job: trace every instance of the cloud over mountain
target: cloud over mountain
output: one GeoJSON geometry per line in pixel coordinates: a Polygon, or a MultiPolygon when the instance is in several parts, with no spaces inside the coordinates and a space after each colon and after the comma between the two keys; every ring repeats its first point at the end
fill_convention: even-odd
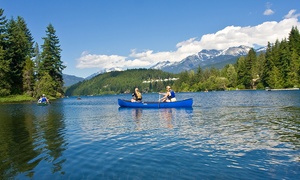
{"type": "MultiPolygon", "coordinates": [[[[204,35],[200,38],[194,37],[176,44],[176,50],[174,51],[155,52],[152,50],[146,50],[140,51],[133,49],[128,56],[112,55],[100,55],[83,52],[81,56],[78,60],[77,68],[93,68],[97,67],[100,69],[118,67],[126,69],[135,68],[147,68],[159,62],[164,61],[176,62],[181,60],[188,56],[196,53],[204,49],[216,49],[218,50],[230,47],[242,45],[253,47],[255,45],[262,46],[266,46],[267,42],[275,42],[277,39],[280,40],[287,37],[292,27],[296,26],[300,28],[299,18],[300,14],[296,14],[296,10],[290,10],[288,14],[279,22],[273,21],[268,21],[255,26],[247,26],[243,27],[239,26],[228,26],[214,33],[204,35]]],[[[264,13],[270,13],[269,11],[264,13]]]]}

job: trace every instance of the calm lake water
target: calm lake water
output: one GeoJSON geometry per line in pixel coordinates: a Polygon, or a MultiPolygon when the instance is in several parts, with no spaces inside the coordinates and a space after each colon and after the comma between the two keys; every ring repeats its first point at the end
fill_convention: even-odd
{"type": "MultiPolygon", "coordinates": [[[[38,106],[34,103],[8,104],[0,104],[0,179],[143,179],[271,179],[300,179],[300,91],[227,91],[223,92],[177,93],[177,100],[192,97],[194,101],[193,108],[172,109],[147,109],[119,108],[117,98],[131,99],[131,95],[117,95],[90,97],[83,97],[78,101],[76,97],[60,99],[47,106],[38,106]]],[[[144,101],[156,101],[160,97],[156,94],[143,94],[144,101]]]]}

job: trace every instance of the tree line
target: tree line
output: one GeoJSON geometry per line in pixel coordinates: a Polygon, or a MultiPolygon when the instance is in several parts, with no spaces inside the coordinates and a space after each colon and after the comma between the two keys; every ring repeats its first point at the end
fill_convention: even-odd
{"type": "Polygon", "coordinates": [[[65,67],[61,60],[61,50],[58,37],[56,36],[56,32],[52,24],[49,24],[46,29],[46,34],[43,38],[43,43],[41,46],[41,53],[38,43],[34,41],[30,31],[28,28],[24,18],[20,17],[8,19],[4,16],[4,10],[0,8],[0,88],[0,96],[16,95],[25,94],[34,97],[40,96],[42,94],[46,94],[53,97],[59,97],[64,94],[63,87],[63,80],[62,71],[65,67]]]}
{"type": "Polygon", "coordinates": [[[132,93],[135,87],[139,88],[141,92],[145,93],[156,92],[164,90],[167,85],[173,85],[175,81],[172,79],[176,77],[175,74],[162,71],[163,70],[149,69],[144,69],[131,69],[124,71],[115,71],[101,74],[89,80],[82,81],[67,88],[65,95],[69,96],[92,95],[114,94],[125,93],[132,93]]]}
{"type": "Polygon", "coordinates": [[[220,69],[212,68],[203,70],[200,66],[196,71],[186,71],[179,74],[179,80],[175,82],[173,89],[177,91],[186,92],[206,91],[213,90],[247,89],[263,89],[267,87],[272,88],[291,88],[300,86],[300,35],[297,27],[292,27],[288,37],[280,41],[278,40],[274,43],[268,42],[266,50],[264,53],[256,53],[254,49],[250,49],[247,55],[238,58],[235,64],[227,64],[224,68],[220,69]]]}

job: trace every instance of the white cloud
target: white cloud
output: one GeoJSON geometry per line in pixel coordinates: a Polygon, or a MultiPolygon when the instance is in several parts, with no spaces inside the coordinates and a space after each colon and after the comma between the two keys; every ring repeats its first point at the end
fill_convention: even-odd
{"type": "Polygon", "coordinates": [[[263,14],[266,15],[270,15],[274,14],[274,11],[271,9],[266,9],[263,14]]]}
{"type": "Polygon", "coordinates": [[[299,12],[298,14],[295,14],[296,10],[295,9],[291,9],[293,10],[290,10],[288,14],[283,18],[287,19],[294,18],[298,18],[300,16],[299,12]]]}
{"type": "Polygon", "coordinates": [[[87,52],[83,52],[81,56],[78,60],[77,68],[93,68],[97,67],[101,69],[116,67],[120,67],[125,69],[136,68],[145,68],[150,67],[161,61],[165,61],[168,60],[172,62],[179,61],[188,56],[196,53],[204,49],[224,49],[233,46],[245,45],[252,47],[255,45],[264,46],[269,42],[274,42],[277,40],[281,40],[287,37],[292,27],[296,26],[300,27],[300,24],[298,20],[299,14],[295,14],[296,10],[291,10],[280,22],[270,21],[265,22],[256,26],[248,26],[244,27],[236,26],[228,26],[223,29],[211,34],[204,35],[199,39],[195,37],[178,43],[176,45],[176,51],[155,52],[152,50],[146,50],[139,52],[134,48],[128,56],[128,57],[116,55],[103,55],[91,54],[87,52]]]}
{"type": "Polygon", "coordinates": [[[126,57],[122,56],[114,55],[102,55],[90,54],[87,52],[83,52],[81,56],[78,60],[78,63],[76,67],[81,69],[86,68],[96,68],[94,67],[102,68],[107,68],[116,67],[116,65],[121,64],[125,61],[126,57]]]}
{"type": "Polygon", "coordinates": [[[263,14],[266,15],[270,15],[274,14],[274,12],[271,8],[272,4],[269,2],[266,3],[266,8],[267,8],[264,12],[263,14]]]}

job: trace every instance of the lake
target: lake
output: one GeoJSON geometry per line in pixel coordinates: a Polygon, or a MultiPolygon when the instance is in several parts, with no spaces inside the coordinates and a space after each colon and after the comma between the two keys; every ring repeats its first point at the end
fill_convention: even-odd
{"type": "MultiPolygon", "coordinates": [[[[193,97],[194,101],[193,108],[144,109],[126,108],[119,108],[117,98],[131,99],[131,94],[98,96],[88,97],[82,96],[80,101],[75,97],[61,99],[54,101],[48,106],[38,106],[34,103],[0,104],[0,179],[168,179],[293,179],[299,179],[300,175],[300,91],[219,91],[215,92],[176,93],[177,100],[193,97]]],[[[143,101],[157,101],[160,95],[154,94],[143,94],[143,101]]]]}

